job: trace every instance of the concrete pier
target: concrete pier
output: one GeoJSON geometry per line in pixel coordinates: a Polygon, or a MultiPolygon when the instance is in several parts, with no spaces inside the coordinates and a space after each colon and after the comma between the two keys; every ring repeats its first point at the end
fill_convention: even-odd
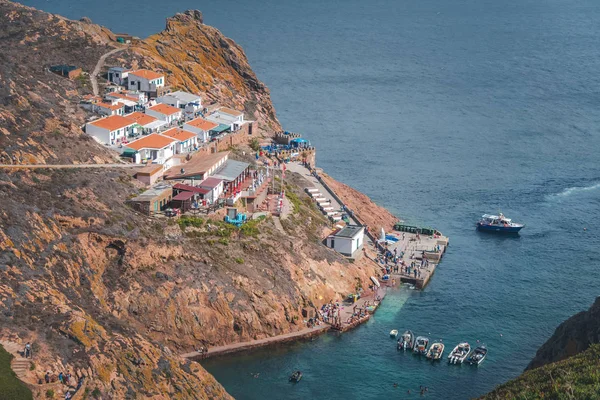
{"type": "MultiPolygon", "coordinates": [[[[401,282],[409,283],[420,289],[424,288],[432,277],[444,254],[448,245],[448,238],[444,236],[426,236],[413,233],[399,232],[388,232],[387,235],[392,235],[400,240],[395,243],[387,243],[388,250],[399,255],[403,252],[405,253],[401,259],[408,267],[412,266],[409,273],[404,272],[404,268],[400,263],[398,266],[398,272],[394,272],[395,266],[394,262],[389,262],[387,266],[391,268],[390,279],[395,279],[401,282]],[[422,265],[422,260],[428,261],[422,265]],[[416,277],[414,271],[418,271],[416,277]]],[[[382,268],[386,267],[386,264],[379,263],[382,268]]]]}

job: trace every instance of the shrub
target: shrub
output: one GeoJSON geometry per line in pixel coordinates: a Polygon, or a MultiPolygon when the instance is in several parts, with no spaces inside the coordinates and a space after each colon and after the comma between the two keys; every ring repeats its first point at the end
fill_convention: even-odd
{"type": "Polygon", "coordinates": [[[97,399],[100,398],[101,394],[100,390],[96,387],[92,392],[92,396],[97,399]]]}
{"type": "Polygon", "coordinates": [[[235,262],[239,264],[244,264],[244,259],[240,257],[236,257],[238,258],[235,258],[235,262]]]}
{"type": "Polygon", "coordinates": [[[226,245],[230,244],[229,243],[228,239],[224,238],[220,238],[218,242],[221,244],[226,245]]]}
{"type": "Polygon", "coordinates": [[[203,218],[198,217],[182,216],[178,221],[178,223],[181,229],[184,229],[190,226],[198,228],[202,227],[204,223],[205,222],[203,218]]]}
{"type": "Polygon", "coordinates": [[[250,148],[255,151],[259,151],[260,149],[260,144],[257,138],[253,138],[250,142],[249,144],[250,148]]]}
{"type": "Polygon", "coordinates": [[[48,389],[45,394],[46,398],[53,398],[55,397],[55,393],[53,389],[48,389]]]}
{"type": "Polygon", "coordinates": [[[29,400],[33,399],[32,393],[16,376],[12,370],[10,364],[12,357],[12,355],[4,350],[4,349],[0,344],[0,398],[13,399],[20,399],[29,400]]]}

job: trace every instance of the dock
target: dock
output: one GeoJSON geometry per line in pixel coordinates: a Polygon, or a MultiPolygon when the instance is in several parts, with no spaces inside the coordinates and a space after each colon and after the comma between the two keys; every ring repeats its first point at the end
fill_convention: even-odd
{"type": "Polygon", "coordinates": [[[394,263],[390,262],[386,265],[385,263],[378,263],[383,268],[388,267],[391,269],[390,278],[395,279],[401,282],[409,283],[420,289],[424,288],[429,282],[441,260],[448,246],[448,238],[442,235],[431,235],[427,236],[415,233],[395,231],[387,234],[394,236],[399,239],[398,242],[387,244],[387,249],[393,253],[395,249],[398,255],[404,252],[404,256],[400,259],[408,266],[414,265],[407,274],[400,264],[396,273],[394,263]],[[428,261],[425,265],[421,265],[423,259],[428,261]],[[418,274],[415,276],[415,270],[418,274]]]}
{"type": "Polygon", "coordinates": [[[340,311],[340,319],[341,323],[338,325],[332,325],[330,329],[340,332],[345,332],[356,327],[361,324],[367,322],[377,309],[385,297],[387,287],[383,286],[378,288],[375,292],[368,296],[362,297],[352,304],[344,303],[343,307],[340,311]],[[374,309],[371,311],[366,311],[367,305],[374,309]],[[364,316],[354,316],[355,312],[360,315],[364,313],[364,316]]]}

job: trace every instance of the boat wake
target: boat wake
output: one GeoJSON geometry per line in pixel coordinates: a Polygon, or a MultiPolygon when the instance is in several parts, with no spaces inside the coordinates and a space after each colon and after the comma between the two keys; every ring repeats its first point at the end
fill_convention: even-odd
{"type": "Polygon", "coordinates": [[[596,182],[595,184],[589,186],[577,187],[571,187],[564,190],[558,193],[554,194],[548,196],[548,199],[559,199],[569,197],[580,193],[587,192],[595,190],[600,189],[600,182],[596,182]]]}

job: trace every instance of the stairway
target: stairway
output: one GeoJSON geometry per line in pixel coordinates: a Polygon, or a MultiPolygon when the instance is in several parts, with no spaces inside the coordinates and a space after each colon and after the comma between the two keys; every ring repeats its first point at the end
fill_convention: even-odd
{"type": "Polygon", "coordinates": [[[11,353],[14,357],[11,362],[11,367],[17,376],[21,381],[26,382],[26,374],[30,367],[31,360],[23,357],[20,353],[24,350],[24,346],[25,345],[7,341],[0,341],[0,343],[7,352],[11,353]]]}

